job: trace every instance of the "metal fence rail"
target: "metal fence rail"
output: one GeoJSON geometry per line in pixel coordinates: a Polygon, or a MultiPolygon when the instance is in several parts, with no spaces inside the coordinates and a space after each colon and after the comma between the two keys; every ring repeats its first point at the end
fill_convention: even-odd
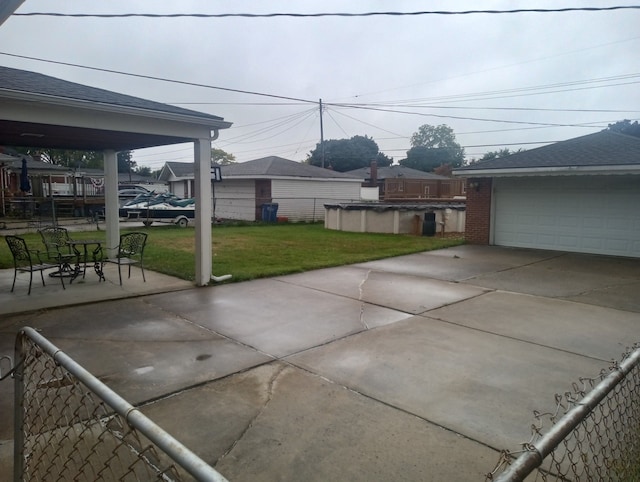
{"type": "Polygon", "coordinates": [[[640,480],[640,345],[635,345],[632,351],[625,352],[620,363],[614,362],[609,372],[603,370],[598,377],[591,379],[580,378],[580,383],[573,383],[573,392],[567,392],[563,395],[556,395],[556,407],[554,413],[534,413],[535,421],[532,427],[532,438],[517,452],[503,452],[494,470],[487,476],[487,480],[505,481],[522,481],[529,475],[535,472],[535,480],[552,481],[623,481],[640,480]],[[545,423],[548,427],[545,434],[545,423]]]}
{"type": "Polygon", "coordinates": [[[225,478],[60,350],[33,329],[25,327],[16,337],[15,397],[14,480],[103,480],[136,481],[159,480],[167,481],[194,480],[223,482],[225,478]]]}

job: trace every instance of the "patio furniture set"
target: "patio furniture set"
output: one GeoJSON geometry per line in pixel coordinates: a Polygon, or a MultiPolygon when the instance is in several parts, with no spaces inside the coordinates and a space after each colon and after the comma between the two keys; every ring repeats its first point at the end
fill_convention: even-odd
{"type": "Polygon", "coordinates": [[[43,286],[45,286],[44,271],[53,270],[48,276],[59,279],[64,290],[66,278],[70,284],[81,275],[85,278],[87,265],[92,266],[100,281],[106,281],[103,268],[106,262],[118,264],[119,282],[122,286],[122,266],[128,266],[128,277],[131,278],[131,265],[140,265],[144,283],[146,281],[143,263],[143,256],[148,234],[141,232],[133,232],[121,234],[114,258],[106,257],[102,245],[102,241],[95,239],[81,239],[75,240],[70,237],[67,229],[62,227],[50,226],[38,231],[42,239],[44,250],[35,249],[29,246],[23,237],[11,235],[4,236],[12,254],[14,263],[14,276],[11,293],[14,289],[18,272],[28,272],[30,276],[28,293],[30,296],[33,277],[33,273],[40,273],[43,286]]]}

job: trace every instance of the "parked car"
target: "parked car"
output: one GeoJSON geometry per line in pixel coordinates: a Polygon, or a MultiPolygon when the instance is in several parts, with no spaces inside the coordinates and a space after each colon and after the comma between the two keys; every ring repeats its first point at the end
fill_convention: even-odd
{"type": "Polygon", "coordinates": [[[119,186],[118,194],[119,198],[119,206],[121,207],[125,204],[139,196],[142,194],[148,195],[152,192],[147,189],[139,186],[132,185],[132,186],[126,185],[128,186],[119,186]]]}

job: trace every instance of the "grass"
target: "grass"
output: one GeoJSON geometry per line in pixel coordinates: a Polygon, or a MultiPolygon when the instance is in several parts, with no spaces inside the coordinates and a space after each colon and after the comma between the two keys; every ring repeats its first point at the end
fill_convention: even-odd
{"type": "MultiPolygon", "coordinates": [[[[344,232],[325,229],[322,224],[274,224],[276,225],[215,226],[212,230],[213,271],[215,275],[233,274],[233,282],[294,273],[373,260],[463,244],[463,238],[449,239],[404,235],[344,232]]],[[[152,270],[189,280],[195,280],[195,229],[170,226],[155,226],[139,229],[148,233],[148,242],[145,251],[145,266],[152,270]]],[[[13,268],[13,260],[6,244],[2,242],[0,246],[0,268],[13,268]]],[[[104,239],[104,232],[72,232],[73,239],[104,239]]],[[[23,235],[29,245],[41,248],[42,244],[37,232],[23,235]]]]}

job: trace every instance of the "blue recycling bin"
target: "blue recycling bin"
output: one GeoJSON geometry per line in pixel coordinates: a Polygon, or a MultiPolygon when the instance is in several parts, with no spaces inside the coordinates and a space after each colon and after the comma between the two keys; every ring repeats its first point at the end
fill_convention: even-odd
{"type": "Polygon", "coordinates": [[[277,222],[278,203],[266,203],[262,205],[262,222],[277,222]]]}

